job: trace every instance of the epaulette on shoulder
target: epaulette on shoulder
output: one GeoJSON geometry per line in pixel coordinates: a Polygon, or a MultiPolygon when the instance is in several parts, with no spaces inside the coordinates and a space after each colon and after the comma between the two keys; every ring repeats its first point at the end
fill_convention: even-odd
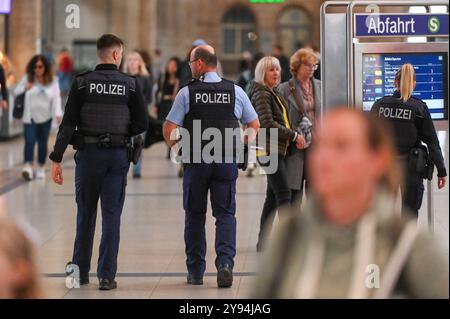
{"type": "Polygon", "coordinates": [[[74,77],[78,77],[83,76],[87,74],[93,72],[91,70],[88,70],[84,71],[80,73],[79,73],[74,77]]]}
{"type": "Polygon", "coordinates": [[[134,75],[129,74],[122,71],[119,71],[120,74],[125,75],[131,78],[136,78],[136,76],[134,75]]]}
{"type": "Polygon", "coordinates": [[[416,102],[418,102],[423,105],[426,105],[426,103],[422,100],[413,96],[411,96],[411,99],[415,101],[416,102]]]}
{"type": "Polygon", "coordinates": [[[196,78],[193,78],[189,80],[187,84],[188,85],[198,82],[202,82],[200,80],[196,78]]]}
{"type": "Polygon", "coordinates": [[[200,82],[202,82],[198,79],[193,78],[191,79],[186,83],[180,86],[180,90],[187,87],[192,84],[195,83],[200,82]]]}

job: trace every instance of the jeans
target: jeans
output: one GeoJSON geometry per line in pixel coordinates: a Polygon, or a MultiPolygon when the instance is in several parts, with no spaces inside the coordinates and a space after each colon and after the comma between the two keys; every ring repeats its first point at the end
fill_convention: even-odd
{"type": "Polygon", "coordinates": [[[32,163],[34,160],[34,147],[37,141],[38,145],[38,161],[40,165],[44,165],[47,157],[48,141],[51,128],[51,124],[52,120],[43,123],[37,124],[32,121],[32,123],[24,123],[24,137],[25,141],[24,150],[24,163],[32,163]]]}
{"type": "Polygon", "coordinates": [[[278,161],[278,168],[275,173],[267,175],[267,187],[266,196],[260,220],[260,230],[258,238],[258,243],[260,246],[263,237],[270,232],[277,208],[280,214],[284,214],[291,205],[292,192],[288,183],[287,167],[283,156],[279,156],[278,161]]]}

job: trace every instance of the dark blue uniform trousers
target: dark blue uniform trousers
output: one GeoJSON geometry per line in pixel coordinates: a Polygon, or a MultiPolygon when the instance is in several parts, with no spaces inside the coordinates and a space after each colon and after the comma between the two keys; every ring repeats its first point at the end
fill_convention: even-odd
{"type": "Polygon", "coordinates": [[[206,218],[208,189],[210,192],[210,197],[213,215],[216,219],[216,226],[215,243],[216,257],[215,264],[217,269],[222,264],[227,264],[233,269],[236,250],[236,221],[235,217],[236,205],[235,197],[236,191],[236,181],[238,174],[237,164],[233,163],[214,163],[210,164],[200,163],[184,164],[183,197],[183,204],[185,212],[185,229],[184,231],[186,259],[187,268],[189,273],[195,276],[202,276],[205,271],[206,264],[205,260],[206,250],[205,224],[206,218]]]}
{"type": "Polygon", "coordinates": [[[79,150],[75,155],[76,167],[75,181],[76,199],[78,209],[77,214],[77,228],[72,262],[79,266],[81,275],[89,273],[93,246],[93,242],[96,222],[98,200],[101,199],[102,219],[102,234],[100,246],[97,273],[98,278],[114,280],[117,270],[117,259],[120,237],[120,219],[125,197],[126,180],[129,167],[126,148],[99,149],[95,144],[87,144],[83,150],[79,150]]]}
{"type": "Polygon", "coordinates": [[[406,170],[405,175],[405,181],[404,185],[401,185],[402,201],[402,208],[403,212],[408,212],[413,218],[418,218],[419,211],[422,205],[423,198],[424,192],[423,177],[418,173],[410,170],[406,170]]]}

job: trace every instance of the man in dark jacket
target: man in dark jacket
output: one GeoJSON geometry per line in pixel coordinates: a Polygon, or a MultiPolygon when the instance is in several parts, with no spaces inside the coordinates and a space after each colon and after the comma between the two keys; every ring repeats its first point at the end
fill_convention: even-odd
{"type": "Polygon", "coordinates": [[[118,68],[122,60],[123,42],[114,35],[108,34],[100,37],[97,42],[99,63],[93,71],[85,72],[77,76],[73,82],[69,95],[63,120],[58,132],[54,150],[49,156],[52,161],[52,179],[60,186],[63,182],[62,169],[60,163],[69,142],[78,150],[75,156],[76,167],[75,181],[77,208],[77,230],[72,261],[70,265],[75,264],[79,269],[81,285],[89,283],[89,275],[95,229],[98,201],[101,197],[102,215],[102,233],[97,272],[100,290],[109,290],[118,287],[115,280],[120,236],[120,218],[124,203],[126,182],[129,165],[130,137],[143,133],[148,127],[147,113],[140,87],[135,78],[119,71],[118,68]]]}

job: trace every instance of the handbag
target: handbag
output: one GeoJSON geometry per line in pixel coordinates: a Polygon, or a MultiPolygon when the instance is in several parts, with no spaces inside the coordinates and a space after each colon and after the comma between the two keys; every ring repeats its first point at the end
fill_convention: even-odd
{"type": "Polygon", "coordinates": [[[309,118],[308,118],[304,109],[303,108],[302,104],[295,93],[295,87],[294,83],[292,79],[291,78],[288,82],[290,91],[296,103],[296,106],[297,110],[301,115],[301,119],[299,123],[298,123],[296,127],[296,131],[302,133],[305,139],[305,148],[309,147],[311,143],[312,139],[312,129],[313,125],[309,118]]]}
{"type": "Polygon", "coordinates": [[[12,115],[13,117],[17,119],[21,119],[23,116],[25,104],[25,94],[26,92],[22,93],[15,97],[13,110],[12,115]]]}

